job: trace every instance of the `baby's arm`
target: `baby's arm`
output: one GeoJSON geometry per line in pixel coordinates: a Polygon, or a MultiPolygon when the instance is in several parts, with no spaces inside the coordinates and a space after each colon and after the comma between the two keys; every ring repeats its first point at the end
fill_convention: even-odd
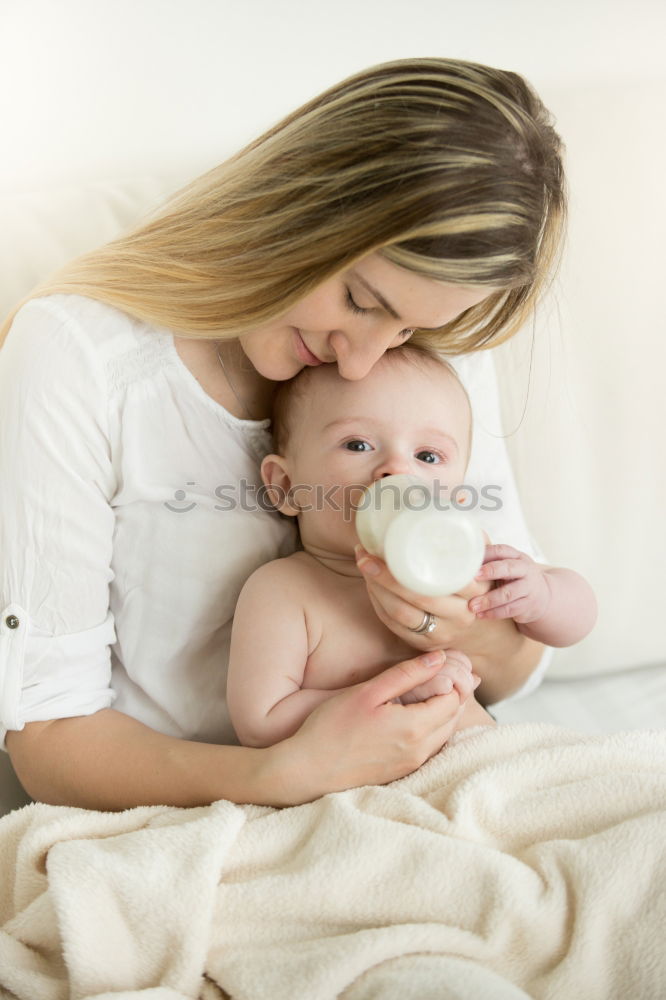
{"type": "Polygon", "coordinates": [[[472,599],[468,607],[480,618],[513,618],[520,632],[530,638],[554,647],[570,646],[582,639],[593,629],[597,615],[597,607],[594,593],[585,579],[573,570],[546,566],[537,563],[527,555],[507,545],[487,545],[484,563],[475,579],[495,582],[496,586],[483,596],[472,599]]]}
{"type": "Polygon", "coordinates": [[[304,603],[301,592],[286,560],[277,560],[261,567],[249,578],[240,594],[234,616],[227,683],[227,702],[232,723],[241,744],[253,747],[266,747],[291,736],[318,705],[337,694],[338,690],[301,689],[308,656],[308,640],[304,603]]]}

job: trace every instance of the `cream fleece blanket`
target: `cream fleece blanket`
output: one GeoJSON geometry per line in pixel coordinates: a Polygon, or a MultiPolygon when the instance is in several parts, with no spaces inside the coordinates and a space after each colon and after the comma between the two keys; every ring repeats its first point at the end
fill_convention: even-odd
{"type": "Polygon", "coordinates": [[[35,804],[0,821],[0,995],[21,1000],[195,1000],[327,1000],[338,996],[350,1000],[523,1000],[527,998],[650,1000],[664,995],[666,976],[664,860],[666,845],[666,732],[585,736],[550,726],[523,724],[468,731],[412,776],[387,786],[356,789],[283,811],[221,802],[199,809],[140,808],[115,815],[35,804]]]}

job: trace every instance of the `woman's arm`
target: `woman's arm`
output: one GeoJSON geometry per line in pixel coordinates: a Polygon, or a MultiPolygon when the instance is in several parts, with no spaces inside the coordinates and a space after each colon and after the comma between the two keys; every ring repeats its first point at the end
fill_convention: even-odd
{"type": "Polygon", "coordinates": [[[270,797],[264,770],[264,752],[235,747],[210,745],[168,737],[113,709],[106,709],[92,715],[29,723],[20,731],[7,732],[6,744],[15,770],[26,791],[36,800],[55,805],[68,805],[101,810],[121,810],[141,805],[199,806],[223,797],[238,802],[254,801],[267,805],[270,797]]]}
{"type": "Polygon", "coordinates": [[[411,705],[394,704],[394,700],[432,677],[442,665],[441,654],[433,653],[400,663],[367,682],[346,690],[320,705],[292,737],[266,749],[211,745],[168,737],[111,708],[88,716],[29,723],[20,731],[9,731],[5,740],[19,780],[33,798],[43,802],[102,810],[121,810],[141,805],[162,804],[183,807],[205,805],[219,799],[273,806],[297,805],[327,793],[371,783],[382,784],[410,773],[441,748],[457,726],[462,709],[456,692],[411,705]]]}

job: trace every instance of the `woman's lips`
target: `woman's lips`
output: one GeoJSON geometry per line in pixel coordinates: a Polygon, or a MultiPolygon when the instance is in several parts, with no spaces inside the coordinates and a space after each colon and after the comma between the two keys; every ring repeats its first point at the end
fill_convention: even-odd
{"type": "Polygon", "coordinates": [[[295,329],[296,347],[296,352],[299,359],[308,365],[314,366],[323,364],[324,363],[309,350],[302,337],[299,330],[295,329]]]}

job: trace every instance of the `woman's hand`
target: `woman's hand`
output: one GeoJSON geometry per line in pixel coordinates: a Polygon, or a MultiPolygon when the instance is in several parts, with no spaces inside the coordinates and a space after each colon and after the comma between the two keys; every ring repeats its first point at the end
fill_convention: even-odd
{"type": "Polygon", "coordinates": [[[394,633],[415,649],[428,650],[464,646],[465,638],[478,619],[469,607],[469,600],[487,592],[491,586],[490,582],[474,580],[457,594],[443,597],[426,597],[413,593],[397,582],[381,559],[371,555],[360,546],[355,546],[357,564],[365,580],[370,600],[379,619],[394,633]],[[417,634],[412,630],[419,627],[427,611],[436,617],[436,626],[432,632],[417,634]]]}
{"type": "Polygon", "coordinates": [[[327,793],[370,784],[383,784],[409,774],[440,750],[456,729],[464,706],[456,689],[414,704],[403,705],[395,701],[430,680],[441,670],[445,659],[441,652],[433,652],[392,666],[370,680],[354,686],[321,704],[307,719],[295,734],[270,749],[273,780],[280,786],[278,798],[288,804],[306,802],[327,793]]]}
{"type": "Polygon", "coordinates": [[[399,585],[381,560],[357,546],[357,563],[365,579],[371,603],[381,621],[407,644],[420,650],[458,648],[471,659],[475,672],[483,679],[475,697],[484,705],[490,705],[507,697],[520,687],[538,664],[542,650],[540,643],[520,632],[512,618],[479,617],[470,607],[474,600],[493,588],[490,580],[474,580],[457,594],[440,598],[424,597],[412,593],[399,585]],[[411,630],[423,623],[425,611],[434,614],[436,621],[433,632],[417,634],[411,630]],[[370,566],[376,566],[378,573],[370,573],[370,566]]]}

